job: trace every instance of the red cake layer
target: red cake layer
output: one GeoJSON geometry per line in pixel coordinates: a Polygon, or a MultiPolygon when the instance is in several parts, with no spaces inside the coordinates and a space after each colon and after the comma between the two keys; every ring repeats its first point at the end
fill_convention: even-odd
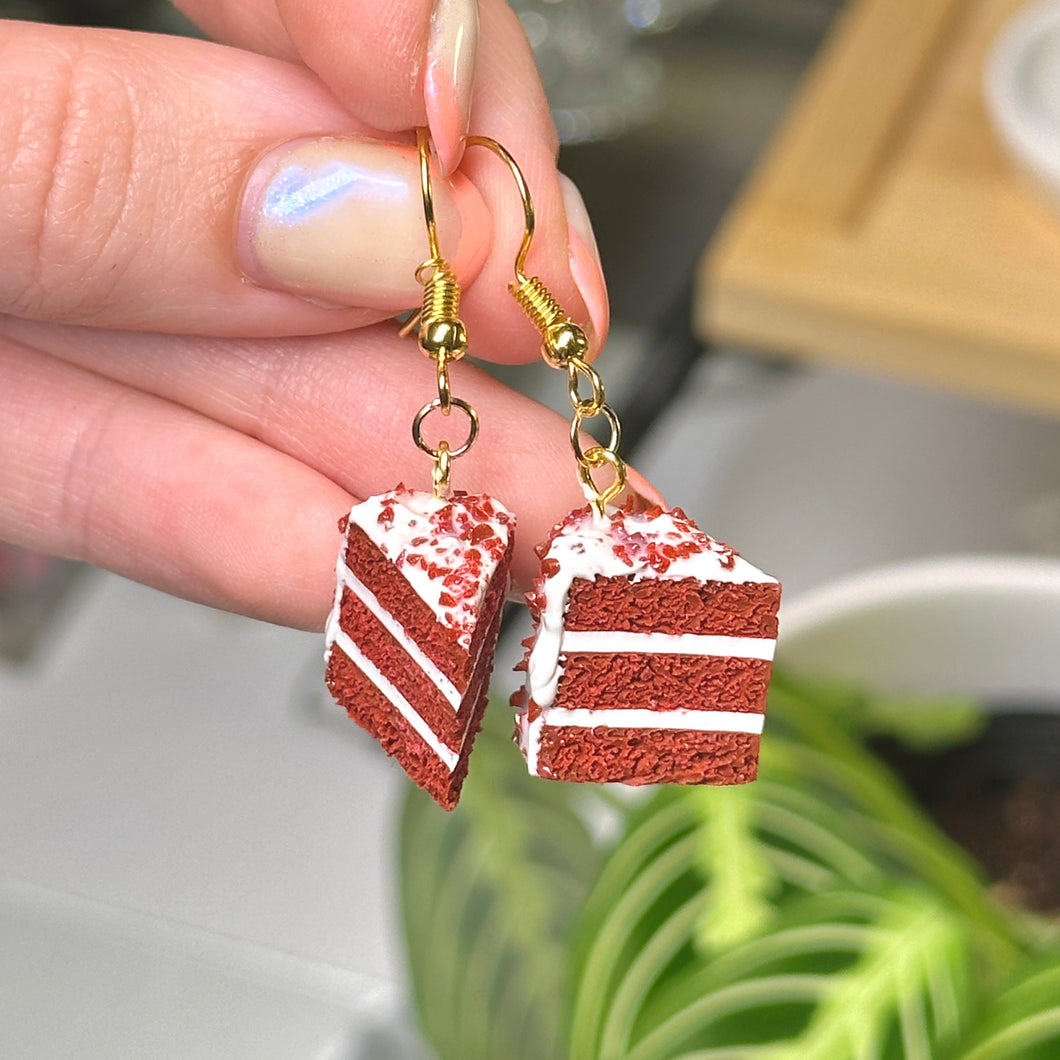
{"type": "Polygon", "coordinates": [[[381,606],[397,620],[410,637],[461,692],[467,687],[476,655],[485,631],[480,622],[469,651],[460,645],[457,631],[442,624],[431,609],[411,588],[409,583],[359,526],[351,525],[348,529],[348,544],[345,556],[346,566],[377,598],[381,606]]]}
{"type": "MultiPolygon", "coordinates": [[[[372,681],[336,646],[332,651],[328,666],[327,683],[335,699],[346,707],[348,716],[379,741],[388,755],[396,759],[413,782],[426,791],[447,811],[457,805],[468,768],[468,760],[486,708],[488,687],[493,664],[493,652],[482,653],[461,706],[463,729],[460,738],[461,752],[455,769],[451,771],[372,681]]],[[[487,634],[494,640],[499,630],[502,612],[499,606],[487,634]]]]}
{"type": "Polygon", "coordinates": [[[777,583],[701,581],[690,578],[673,580],[657,578],[634,581],[629,578],[596,576],[595,580],[576,579],[571,586],[564,623],[566,630],[604,630],[772,638],[776,637],[780,587],[777,583]]]}
{"type": "MultiPolygon", "coordinates": [[[[343,593],[341,608],[341,627],[364,654],[415,708],[445,745],[458,751],[466,720],[408,655],[403,647],[357,597],[347,588],[343,593]]],[[[342,651],[338,646],[333,651],[342,651]]]]}
{"type": "Polygon", "coordinates": [[[543,730],[538,760],[538,775],[575,782],[617,782],[633,785],[664,783],[730,785],[746,783],[756,779],[760,736],[754,734],[601,727],[593,729],[578,727],[547,727],[543,730]]]}
{"type": "Polygon", "coordinates": [[[567,653],[555,706],[567,708],[604,709],[654,709],[662,711],[674,709],[764,712],[772,664],[766,660],[731,657],[646,653],[567,653]]]}
{"type": "MultiPolygon", "coordinates": [[[[467,713],[470,697],[465,692],[458,711],[438,689],[400,643],[347,587],[342,596],[340,627],[405,697],[445,745],[458,751],[467,725],[467,713]]],[[[486,636],[493,636],[486,618],[500,612],[503,607],[509,561],[504,561],[495,574],[481,608],[482,619],[472,640],[472,649],[480,653],[486,636]]]]}

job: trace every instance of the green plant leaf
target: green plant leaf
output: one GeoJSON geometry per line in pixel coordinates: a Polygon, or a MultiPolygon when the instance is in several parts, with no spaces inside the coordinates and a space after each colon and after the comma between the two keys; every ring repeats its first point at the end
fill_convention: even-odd
{"type": "Polygon", "coordinates": [[[1060,1055],[1060,952],[1055,951],[1033,962],[992,1001],[981,1020],[967,1035],[961,1048],[952,1055],[961,1060],[1053,1060],[1060,1055]]]}
{"type": "Polygon", "coordinates": [[[808,1029],[797,1039],[777,1047],[769,1056],[771,1060],[876,1060],[884,1057],[889,1040],[900,1044],[889,1052],[906,1060],[933,1060],[939,1046],[956,1038],[967,993],[970,944],[967,927],[960,917],[926,892],[899,892],[878,902],[878,910],[858,962],[838,975],[817,1008],[808,1029]]]}
{"type": "Polygon", "coordinates": [[[612,853],[588,902],[579,930],[575,966],[576,989],[571,1034],[570,1060],[618,1060],[626,1055],[645,1006],[666,984],[668,978],[720,948],[712,938],[702,950],[703,924],[732,913],[743,918],[739,932],[727,936],[730,946],[765,928],[777,909],[794,896],[829,891],[840,886],[879,884],[881,877],[877,865],[863,853],[865,833],[839,808],[780,781],[763,779],[745,789],[664,789],[634,818],[627,836],[612,853]],[[740,867],[750,864],[758,874],[747,896],[741,893],[740,867]],[[744,914],[745,900],[751,908],[768,902],[767,916],[752,924],[744,914]],[[731,865],[725,858],[731,843],[741,850],[731,865]]]}
{"type": "Polygon", "coordinates": [[[864,824],[887,849],[902,871],[919,877],[944,894],[980,928],[978,944],[991,950],[990,960],[1000,968],[1017,959],[1020,946],[1030,941],[1031,925],[1023,925],[985,890],[983,871],[966,852],[943,834],[927,817],[895,775],[863,745],[820,713],[814,702],[788,680],[771,690],[770,707],[786,739],[773,738],[778,768],[796,785],[847,805],[847,813],[860,815],[864,824]]]}
{"type": "Polygon", "coordinates": [[[986,714],[980,705],[968,697],[874,697],[868,700],[864,731],[871,735],[884,734],[893,736],[915,750],[923,752],[939,751],[952,746],[970,742],[982,733],[988,720],[986,714]]]}
{"type": "Polygon", "coordinates": [[[572,921],[579,912],[598,867],[598,854],[592,836],[573,804],[585,791],[530,778],[510,739],[510,714],[492,708],[476,744],[473,775],[466,782],[460,806],[450,814],[441,811],[425,793],[410,787],[401,821],[400,850],[403,918],[411,981],[422,1028],[441,1060],[563,1060],[568,1001],[567,950],[572,921]]]}
{"type": "Polygon", "coordinates": [[[574,953],[573,971],[576,988],[571,1026],[570,1060],[597,1057],[602,1026],[609,1013],[634,1018],[638,1006],[616,999],[624,974],[632,969],[633,981],[626,993],[639,993],[642,982],[648,987],[671,958],[674,945],[678,947],[686,940],[701,906],[698,882],[689,876],[696,854],[695,816],[685,799],[676,796],[672,789],[663,791],[651,801],[611,857],[589,900],[574,953]],[[686,929],[662,952],[650,942],[690,894],[697,897],[690,917],[686,912],[686,929]]]}
{"type": "Polygon", "coordinates": [[[761,933],[776,916],[773,899],[781,890],[781,879],[753,832],[758,798],[751,787],[739,786],[719,790],[697,789],[690,793],[689,800],[703,818],[706,826],[700,829],[700,840],[696,858],[698,869],[710,883],[695,926],[695,942],[700,954],[709,955],[745,941],[761,933]]]}
{"type": "Polygon", "coordinates": [[[967,1003],[969,942],[964,921],[926,891],[900,890],[882,894],[842,890],[791,904],[778,930],[697,967],[691,965],[670,981],[623,1060],[673,1060],[677,1057],[743,1056],[793,1060],[931,1060],[939,1043],[953,1037],[967,1003]]]}

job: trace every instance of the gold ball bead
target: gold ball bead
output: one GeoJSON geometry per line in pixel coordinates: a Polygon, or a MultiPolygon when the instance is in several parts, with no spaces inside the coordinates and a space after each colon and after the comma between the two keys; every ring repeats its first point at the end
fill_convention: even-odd
{"type": "Polygon", "coordinates": [[[426,322],[421,330],[419,340],[422,351],[432,357],[444,355],[450,359],[456,359],[463,356],[467,349],[467,334],[465,326],[459,319],[441,319],[426,322]]]}
{"type": "Polygon", "coordinates": [[[544,358],[549,365],[556,368],[563,368],[571,359],[583,359],[588,352],[588,340],[582,328],[570,321],[562,321],[547,328],[544,334],[543,353],[544,358]]]}

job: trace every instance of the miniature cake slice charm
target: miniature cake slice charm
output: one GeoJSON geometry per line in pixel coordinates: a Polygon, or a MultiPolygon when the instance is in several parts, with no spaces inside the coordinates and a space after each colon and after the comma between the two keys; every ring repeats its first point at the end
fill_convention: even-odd
{"type": "Polygon", "coordinates": [[[776,634],[780,584],[704,533],[680,509],[610,510],[602,516],[587,508],[571,512],[539,550],[541,573],[527,599],[536,624],[524,661],[526,685],[512,700],[517,709],[517,739],[531,773],[556,780],[629,783],[736,784],[754,781],[776,634]]]}
{"type": "Polygon", "coordinates": [[[448,810],[457,804],[474,739],[481,723],[507,585],[514,538],[514,517],[491,497],[456,492],[446,499],[402,487],[354,506],[344,524],[345,538],[337,566],[337,592],[326,635],[326,682],[336,701],[398,760],[410,777],[448,810]]]}

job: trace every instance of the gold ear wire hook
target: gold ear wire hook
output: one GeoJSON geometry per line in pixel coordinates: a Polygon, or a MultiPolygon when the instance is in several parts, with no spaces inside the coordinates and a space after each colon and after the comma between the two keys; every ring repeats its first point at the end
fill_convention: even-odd
{"type": "Polygon", "coordinates": [[[440,251],[434,206],[433,187],[430,169],[430,147],[427,129],[420,126],[417,130],[417,143],[422,199],[425,223],[428,235],[430,261],[435,262],[443,260],[440,251]]]}
{"type": "Polygon", "coordinates": [[[540,278],[527,276],[525,269],[535,230],[535,213],[532,198],[522,170],[508,149],[490,136],[472,136],[465,141],[468,147],[479,146],[490,150],[506,164],[515,180],[522,201],[524,214],[524,233],[514,265],[515,280],[508,288],[542,336],[542,357],[551,367],[566,371],[568,378],[568,393],[573,409],[570,438],[584,492],[599,516],[603,517],[607,505],[621,494],[626,484],[626,466],[617,452],[621,435],[618,417],[606,402],[602,380],[593,367],[586,362],[588,343],[584,330],[571,319],[540,278]],[[604,416],[610,428],[610,440],[606,446],[596,445],[584,450],[579,442],[583,420],[604,416]],[[601,490],[592,479],[593,471],[606,466],[613,470],[613,480],[601,490]],[[582,398],[579,387],[582,379],[587,380],[591,388],[590,396],[582,398]]]}
{"type": "Polygon", "coordinates": [[[508,167],[518,188],[524,211],[524,234],[515,262],[515,273],[517,281],[521,284],[526,282],[525,265],[535,231],[535,213],[532,199],[522,171],[512,155],[499,141],[487,136],[476,135],[467,138],[466,147],[478,146],[488,149],[500,158],[508,167]]]}
{"type": "Polygon", "coordinates": [[[583,329],[573,322],[542,280],[526,275],[525,266],[535,232],[535,212],[529,188],[520,167],[506,147],[491,137],[473,136],[466,139],[467,146],[479,146],[490,150],[506,164],[515,181],[522,201],[524,213],[524,233],[514,265],[515,281],[508,288],[542,336],[542,357],[551,367],[564,369],[572,359],[583,359],[588,352],[588,342],[583,329]]]}
{"type": "MultiPolygon", "coordinates": [[[[430,257],[417,268],[415,277],[424,287],[422,306],[398,332],[403,337],[418,327],[418,339],[421,350],[438,362],[440,379],[447,371],[447,364],[463,357],[467,351],[467,330],[459,315],[460,299],[460,286],[451,267],[441,254],[436,221],[430,163],[430,146],[427,130],[419,127],[417,134],[421,191],[430,257]]],[[[448,415],[450,408],[448,402],[443,402],[443,411],[448,415]]]]}
{"type": "Polygon", "coordinates": [[[430,145],[427,130],[417,129],[417,141],[422,199],[430,257],[418,266],[414,276],[424,287],[423,306],[398,333],[405,336],[418,326],[418,340],[421,350],[435,361],[438,397],[423,406],[413,420],[412,433],[415,444],[435,460],[432,475],[434,497],[442,499],[449,496],[452,461],[466,452],[476,440],[479,428],[478,414],[470,404],[452,393],[448,365],[464,356],[467,351],[467,331],[459,315],[460,287],[451,267],[441,254],[436,221],[430,163],[430,145]],[[463,412],[468,421],[468,435],[463,444],[454,447],[445,438],[433,446],[424,439],[422,429],[425,419],[436,409],[448,418],[454,408],[463,412]]]}

